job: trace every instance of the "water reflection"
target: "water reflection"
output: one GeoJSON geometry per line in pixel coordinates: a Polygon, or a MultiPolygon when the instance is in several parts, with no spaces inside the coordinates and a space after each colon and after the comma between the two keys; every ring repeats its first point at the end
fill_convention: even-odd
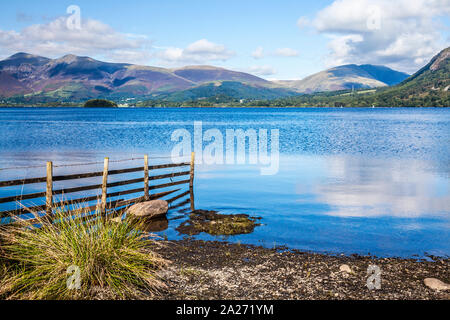
{"type": "Polygon", "coordinates": [[[169,222],[167,218],[165,217],[160,217],[162,218],[153,219],[146,221],[140,228],[142,231],[147,232],[161,232],[167,230],[169,226],[169,222]]]}
{"type": "MultiPolygon", "coordinates": [[[[310,184],[307,191],[301,183],[297,187],[297,193],[302,194],[308,193],[313,194],[317,202],[325,203],[330,206],[331,210],[327,212],[328,215],[344,217],[365,217],[388,216],[407,218],[413,218],[440,215],[447,215],[450,207],[450,200],[449,183],[447,179],[441,178],[430,171],[424,161],[414,160],[381,159],[366,157],[354,157],[336,156],[325,159],[323,177],[310,184]]],[[[308,201],[300,197],[299,203],[308,201]]]]}

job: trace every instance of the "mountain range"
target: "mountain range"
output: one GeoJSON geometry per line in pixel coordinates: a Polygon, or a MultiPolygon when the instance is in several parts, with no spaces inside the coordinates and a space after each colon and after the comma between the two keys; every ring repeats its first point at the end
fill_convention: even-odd
{"type": "Polygon", "coordinates": [[[368,90],[363,89],[359,90],[344,90],[300,95],[271,100],[259,101],[252,101],[246,104],[248,106],[261,106],[284,107],[288,106],[307,107],[343,107],[347,106],[354,107],[450,107],[450,47],[443,50],[432,58],[429,63],[412,75],[398,84],[391,86],[368,90]]]}
{"type": "Polygon", "coordinates": [[[273,99],[311,92],[380,87],[394,85],[404,80],[408,75],[382,66],[364,65],[346,65],[327,70],[298,81],[269,81],[247,73],[234,71],[212,66],[191,66],[175,69],[169,69],[120,63],[111,63],[99,61],[91,58],[68,55],[58,59],[51,59],[26,53],[18,53],[0,62],[0,97],[5,100],[28,103],[73,102],[96,98],[104,98],[119,101],[130,98],[149,99],[160,99],[172,101],[198,100],[222,95],[237,99],[273,99]]]}

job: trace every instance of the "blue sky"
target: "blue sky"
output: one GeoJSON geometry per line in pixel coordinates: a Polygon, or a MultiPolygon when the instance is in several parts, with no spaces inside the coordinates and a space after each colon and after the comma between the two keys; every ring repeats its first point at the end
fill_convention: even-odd
{"type": "Polygon", "coordinates": [[[450,0],[378,0],[298,1],[288,0],[274,1],[256,0],[236,1],[193,0],[143,1],[131,0],[125,1],[113,0],[105,1],[17,0],[3,5],[0,14],[0,58],[4,58],[18,51],[23,51],[55,58],[67,54],[87,55],[99,59],[116,62],[126,62],[165,67],[175,67],[194,64],[208,64],[253,73],[268,79],[299,79],[332,66],[350,63],[362,63],[383,64],[402,71],[412,72],[422,66],[435,54],[450,43],[450,0]],[[66,21],[70,16],[66,9],[71,5],[79,6],[81,14],[81,29],[68,29],[66,21]]]}

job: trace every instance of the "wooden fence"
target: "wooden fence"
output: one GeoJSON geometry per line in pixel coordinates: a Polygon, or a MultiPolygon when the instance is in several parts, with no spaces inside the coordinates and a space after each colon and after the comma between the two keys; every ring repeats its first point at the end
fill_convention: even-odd
{"type": "Polygon", "coordinates": [[[57,176],[53,176],[53,162],[47,162],[47,173],[45,177],[5,181],[0,181],[0,188],[45,183],[47,188],[43,192],[24,194],[0,198],[0,204],[11,203],[20,203],[25,200],[45,198],[45,204],[0,212],[0,218],[9,217],[13,218],[31,212],[51,216],[54,209],[63,207],[69,204],[81,204],[98,200],[96,205],[78,209],[85,211],[99,211],[105,214],[109,212],[123,212],[124,208],[139,202],[158,199],[171,195],[182,189],[174,189],[154,194],[152,191],[185,185],[189,185],[189,190],[175,196],[167,200],[171,205],[176,201],[190,195],[189,199],[177,206],[190,204],[190,209],[195,211],[194,196],[194,180],[195,154],[192,152],[191,162],[187,162],[175,164],[162,164],[149,166],[149,157],[145,155],[143,166],[110,171],[109,158],[105,158],[103,171],[57,176]],[[91,178],[102,177],[101,184],[97,184],[54,190],[54,182],[68,181],[91,178]],[[54,202],[54,196],[63,195],[101,189],[101,196],[94,196],[76,199],[72,199],[68,202],[54,202]],[[114,176],[139,172],[143,172],[144,177],[110,183],[108,180],[110,176],[114,176]],[[177,168],[190,167],[189,170],[166,174],[150,175],[163,169],[177,168]],[[134,185],[142,182],[142,187],[108,193],[110,188],[134,185]],[[109,199],[140,193],[145,193],[140,197],[129,199],[117,199],[113,201],[109,199]],[[158,181],[171,178],[170,183],[150,184],[150,182],[158,181]],[[190,178],[173,182],[172,178],[189,177],[190,178]]]}

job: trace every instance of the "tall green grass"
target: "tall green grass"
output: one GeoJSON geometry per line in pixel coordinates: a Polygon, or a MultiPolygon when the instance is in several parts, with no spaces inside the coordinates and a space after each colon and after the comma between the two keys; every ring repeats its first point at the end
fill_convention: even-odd
{"type": "Polygon", "coordinates": [[[8,262],[8,267],[0,266],[0,296],[7,299],[96,299],[99,291],[109,298],[127,299],[140,298],[151,298],[155,293],[164,288],[164,283],[157,275],[158,270],[168,263],[152,250],[158,243],[139,231],[139,222],[127,220],[121,223],[103,218],[97,211],[89,222],[83,222],[79,217],[84,213],[82,209],[75,212],[66,212],[62,210],[55,210],[53,222],[35,215],[35,222],[20,220],[14,225],[0,228],[1,259],[8,262]],[[67,283],[71,275],[67,272],[72,265],[79,268],[81,284],[80,289],[70,289],[67,283]],[[39,228],[34,227],[36,222],[40,224],[39,228]]]}

